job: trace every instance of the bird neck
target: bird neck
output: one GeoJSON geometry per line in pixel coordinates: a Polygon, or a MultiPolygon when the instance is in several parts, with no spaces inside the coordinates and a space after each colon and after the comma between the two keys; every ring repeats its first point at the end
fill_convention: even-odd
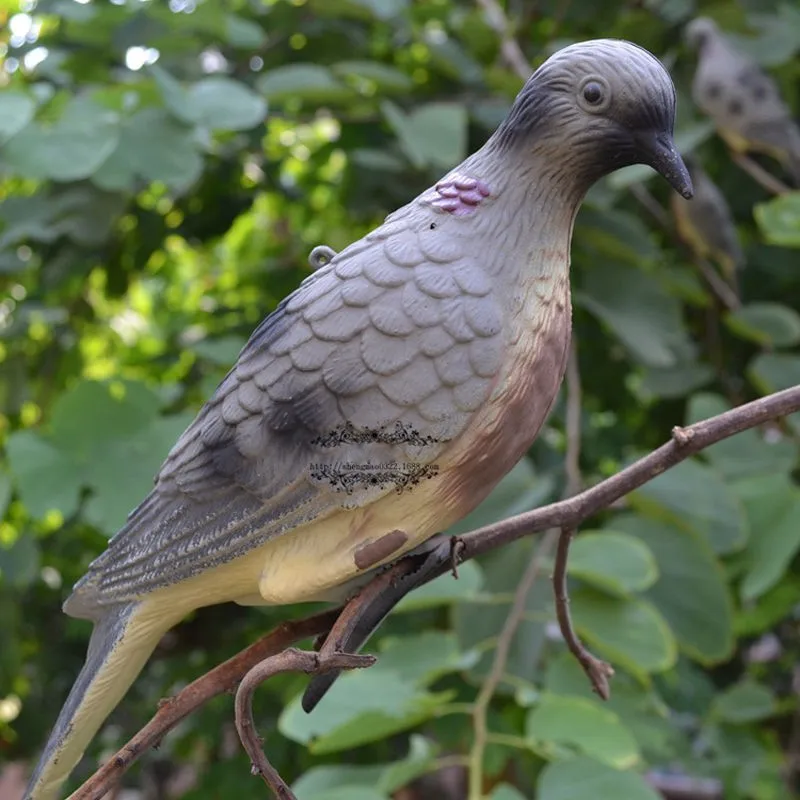
{"type": "Polygon", "coordinates": [[[518,284],[550,277],[566,278],[568,273],[570,245],[574,221],[588,186],[577,180],[569,180],[574,170],[554,160],[549,153],[535,151],[522,154],[517,150],[499,146],[494,138],[459,167],[458,171],[482,180],[490,187],[496,213],[486,215],[482,235],[498,242],[493,251],[493,263],[486,267],[494,274],[503,273],[504,277],[518,284]]]}

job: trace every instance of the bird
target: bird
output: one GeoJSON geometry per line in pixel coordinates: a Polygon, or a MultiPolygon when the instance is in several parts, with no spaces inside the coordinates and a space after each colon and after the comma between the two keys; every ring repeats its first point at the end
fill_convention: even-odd
{"type": "Polygon", "coordinates": [[[711,260],[717,264],[730,287],[738,298],[738,271],[744,267],[745,259],[732,213],[724,194],[703,168],[697,158],[684,155],[684,161],[690,173],[695,195],[690,202],[676,192],[671,192],[671,208],[679,237],[698,258],[711,260]]]}
{"type": "Polygon", "coordinates": [[[697,64],[692,83],[692,97],[697,107],[711,118],[719,134],[734,152],[743,154],[749,151],[761,152],[772,156],[781,162],[796,184],[800,186],[800,129],[793,119],[789,109],[781,97],[776,83],[748,56],[735,48],[713,20],[700,16],[689,23],[685,31],[685,40],[698,54],[697,64]]]}
{"type": "Polygon", "coordinates": [[[481,148],[359,240],[327,258],[259,324],[216,390],[169,452],[150,491],[78,582],[63,607],[66,614],[93,622],[86,660],[58,717],[25,792],[28,800],[54,799],[105,718],[121,700],[165,632],[200,607],[232,601],[244,605],[281,605],[307,601],[341,602],[381,569],[471,512],[529,449],[555,400],[564,374],[571,331],[569,264],[573,223],[585,193],[601,177],[632,163],[649,164],[686,198],[692,195],[691,179],[673,140],[676,98],[673,81],[659,60],[643,48],[623,40],[599,39],[570,45],[552,54],[527,80],[502,123],[481,148]]]}

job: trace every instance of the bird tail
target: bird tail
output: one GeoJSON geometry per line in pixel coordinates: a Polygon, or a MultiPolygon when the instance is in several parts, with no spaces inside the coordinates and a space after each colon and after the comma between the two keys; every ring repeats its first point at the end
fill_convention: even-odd
{"type": "Polygon", "coordinates": [[[90,639],[86,660],[60,713],[39,761],[26,789],[23,800],[52,800],[58,796],[60,788],[82,756],[85,749],[106,718],[122,698],[141,670],[163,635],[175,620],[151,619],[141,614],[142,603],[130,603],[108,609],[96,623],[90,639]]]}

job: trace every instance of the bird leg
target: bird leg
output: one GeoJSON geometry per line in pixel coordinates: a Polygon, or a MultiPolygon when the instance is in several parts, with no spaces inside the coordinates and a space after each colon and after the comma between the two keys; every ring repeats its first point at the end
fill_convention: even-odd
{"type": "MultiPolygon", "coordinates": [[[[320,655],[328,656],[339,653],[355,653],[361,648],[401,599],[414,589],[427,582],[434,570],[443,563],[451,561],[451,548],[449,538],[439,535],[428,540],[375,577],[349,601],[319,648],[320,655]]],[[[323,674],[316,674],[307,687],[302,698],[302,707],[308,714],[312,711],[332,685],[340,673],[339,669],[329,669],[323,674]]]]}
{"type": "Polygon", "coordinates": [[[239,685],[235,699],[235,724],[241,741],[252,762],[252,773],[260,776],[271,789],[278,800],[297,800],[295,795],[266,757],[262,746],[263,742],[257,733],[253,717],[252,704],[254,692],[259,685],[271,677],[285,672],[298,671],[319,675],[328,671],[368,667],[375,663],[375,657],[341,653],[328,653],[307,651],[291,647],[278,654],[268,657],[249,670],[239,685]]]}
{"type": "Polygon", "coordinates": [[[321,245],[312,249],[312,250],[308,258],[309,265],[315,270],[326,265],[337,255],[337,251],[326,245],[321,245]]]}
{"type": "Polygon", "coordinates": [[[779,195],[788,194],[791,190],[785,184],[774,176],[752,159],[743,153],[733,150],[731,150],[731,156],[735,163],[746,172],[760,185],[766,190],[772,194],[779,195]]]}
{"type": "Polygon", "coordinates": [[[608,700],[610,693],[609,678],[615,673],[611,665],[593,656],[580,640],[573,626],[569,609],[569,599],[567,585],[567,564],[569,548],[575,533],[573,529],[563,528],[559,536],[553,574],[553,581],[556,605],[556,612],[561,632],[570,651],[580,663],[590,681],[595,692],[604,700],[608,700]]]}

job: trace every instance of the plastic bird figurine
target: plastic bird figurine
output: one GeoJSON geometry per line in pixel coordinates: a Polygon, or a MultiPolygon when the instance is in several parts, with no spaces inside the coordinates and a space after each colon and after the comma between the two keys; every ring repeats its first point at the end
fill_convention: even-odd
{"type": "Polygon", "coordinates": [[[698,61],[692,87],[693,98],[698,107],[712,119],[720,135],[734,152],[758,151],[771,155],[781,162],[796,184],[800,185],[800,129],[792,118],[789,109],[780,96],[775,82],[748,56],[736,50],[713,21],[707,18],[696,18],[686,28],[686,40],[698,53],[698,61]]]}
{"type": "Polygon", "coordinates": [[[689,170],[694,188],[694,198],[689,202],[676,192],[672,192],[671,205],[678,234],[683,242],[700,258],[714,261],[738,298],[738,270],[744,268],[744,256],[733,217],[724,195],[695,158],[686,158],[685,162],[689,170]]]}
{"type": "Polygon", "coordinates": [[[529,449],[554,401],[563,377],[571,328],[569,261],[573,222],[586,191],[602,176],[631,163],[651,164],[681,194],[691,196],[691,180],[672,140],[676,93],[667,71],[649,52],[622,40],[597,40],[569,46],[549,58],[526,82],[508,116],[483,147],[373,231],[324,262],[256,328],[228,375],[167,456],[151,491],[74,588],[64,607],[67,614],[94,622],[86,662],[63,706],[25,796],[41,800],[53,799],[97,730],[139,673],[163,634],[195,608],[230,601],[246,605],[344,599],[374,574],[472,510],[529,449]]]}

